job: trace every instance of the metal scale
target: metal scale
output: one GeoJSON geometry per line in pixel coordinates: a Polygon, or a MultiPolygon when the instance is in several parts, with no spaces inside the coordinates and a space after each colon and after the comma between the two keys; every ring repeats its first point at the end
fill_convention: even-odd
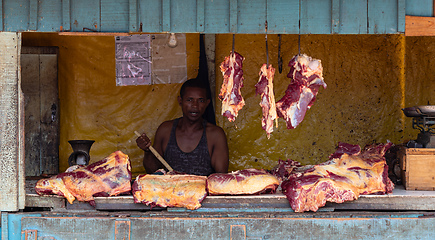
{"type": "Polygon", "coordinates": [[[407,147],[424,148],[435,148],[435,105],[427,105],[423,106],[418,106],[406,108],[402,109],[402,110],[407,117],[412,117],[412,125],[413,129],[417,129],[420,130],[416,140],[412,140],[407,143],[407,147]]]}

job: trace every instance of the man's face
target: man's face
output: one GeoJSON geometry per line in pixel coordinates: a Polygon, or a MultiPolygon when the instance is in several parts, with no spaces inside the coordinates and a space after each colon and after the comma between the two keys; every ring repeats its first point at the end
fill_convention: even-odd
{"type": "Polygon", "coordinates": [[[184,94],[183,98],[179,97],[178,96],[178,101],[182,109],[183,115],[183,116],[192,121],[193,121],[197,120],[201,118],[206,109],[206,108],[210,102],[210,100],[206,98],[206,90],[201,88],[193,87],[187,87],[184,94]]]}

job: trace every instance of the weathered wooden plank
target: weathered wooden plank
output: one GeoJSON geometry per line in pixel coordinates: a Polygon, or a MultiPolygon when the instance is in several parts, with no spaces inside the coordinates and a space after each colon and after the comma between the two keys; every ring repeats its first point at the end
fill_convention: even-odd
{"type": "Polygon", "coordinates": [[[238,13],[237,22],[238,22],[237,29],[237,33],[248,33],[252,32],[261,33],[265,33],[266,13],[267,12],[266,7],[266,0],[237,0],[238,9],[238,13]]]}
{"type": "Polygon", "coordinates": [[[61,1],[62,7],[61,5],[62,10],[61,11],[62,15],[61,22],[60,31],[70,31],[71,29],[71,16],[70,12],[71,12],[70,0],[63,0],[61,1]]]}
{"type": "Polygon", "coordinates": [[[40,97],[41,91],[40,86],[39,61],[40,63],[39,54],[22,54],[21,59],[21,70],[22,82],[21,86],[25,99],[25,130],[26,134],[25,149],[25,172],[27,176],[40,176],[40,157],[41,137],[40,133],[41,105],[40,97]]]}
{"type": "Polygon", "coordinates": [[[24,111],[23,97],[20,87],[21,82],[19,72],[21,41],[21,34],[17,33],[0,32],[0,47],[3,51],[0,55],[0,84],[0,155],[1,162],[0,167],[0,178],[3,182],[0,186],[0,211],[17,211],[20,207],[24,205],[25,198],[24,187],[24,175],[23,177],[24,157],[22,154],[24,151],[24,139],[23,135],[24,129],[22,115],[24,111]]]}
{"type": "Polygon", "coordinates": [[[170,32],[197,32],[196,28],[197,24],[196,22],[197,18],[196,13],[197,12],[196,7],[196,0],[188,0],[180,1],[172,0],[170,4],[170,32]]]}
{"type": "Polygon", "coordinates": [[[364,34],[368,33],[367,26],[367,1],[346,1],[340,0],[339,21],[339,29],[338,33],[345,34],[364,34]]]}
{"type": "MultiPolygon", "coordinates": [[[[230,0],[229,7],[229,31],[232,33],[237,33],[238,19],[238,4],[237,0],[230,0]]],[[[225,16],[224,14],[223,16],[225,16]]]]}
{"type": "Polygon", "coordinates": [[[397,11],[397,32],[404,33],[405,31],[405,17],[406,13],[405,0],[398,0],[397,11]]]}
{"type": "Polygon", "coordinates": [[[299,0],[290,0],[286,1],[276,0],[267,0],[267,7],[268,15],[267,13],[268,29],[268,33],[281,33],[285,32],[290,33],[298,33],[299,29],[299,0]]]}
{"type": "Polygon", "coordinates": [[[416,218],[409,214],[401,214],[397,216],[384,215],[383,217],[375,217],[346,213],[339,216],[316,215],[316,217],[298,217],[298,215],[282,216],[273,216],[269,213],[250,217],[238,216],[232,216],[224,217],[220,215],[210,216],[186,216],[180,215],[170,216],[120,217],[49,217],[22,217],[21,222],[21,232],[36,230],[39,238],[74,239],[113,239],[116,235],[117,223],[124,220],[130,232],[131,239],[235,239],[240,236],[244,239],[360,239],[381,239],[385,238],[392,239],[435,239],[435,233],[432,229],[435,222],[435,217],[418,217],[424,214],[417,214],[416,218]]]}
{"type": "Polygon", "coordinates": [[[58,58],[58,54],[40,54],[40,85],[41,93],[40,104],[41,113],[40,124],[40,135],[41,141],[40,148],[40,174],[57,174],[59,171],[59,107],[58,84],[58,63],[57,65],[58,58]]]}
{"type": "Polygon", "coordinates": [[[143,0],[139,0],[139,9],[138,13],[139,17],[139,23],[142,27],[142,32],[159,32],[163,31],[164,24],[169,24],[169,22],[164,22],[163,20],[164,12],[161,5],[167,2],[161,1],[153,1],[143,0]]]}
{"type": "Polygon", "coordinates": [[[29,0],[18,0],[14,1],[3,1],[3,21],[4,31],[24,31],[28,30],[29,24],[29,0]]]}
{"type": "Polygon", "coordinates": [[[162,0],[162,5],[161,10],[162,8],[162,15],[161,13],[162,21],[161,19],[162,25],[162,31],[167,32],[171,31],[171,1],[169,0],[162,0]]]}
{"type": "Polygon", "coordinates": [[[29,0],[29,24],[28,26],[29,30],[37,30],[38,14],[38,0],[29,0]]]}
{"type": "Polygon", "coordinates": [[[197,1],[196,12],[197,17],[196,22],[196,31],[202,33],[200,32],[204,32],[205,26],[205,0],[199,0],[197,1]]]}

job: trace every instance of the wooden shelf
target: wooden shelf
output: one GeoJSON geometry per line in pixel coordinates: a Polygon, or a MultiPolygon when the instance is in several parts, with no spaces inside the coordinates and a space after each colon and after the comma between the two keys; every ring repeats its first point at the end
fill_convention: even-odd
{"type": "Polygon", "coordinates": [[[405,19],[405,36],[435,36],[435,17],[430,17],[410,16],[406,16],[405,19]]]}

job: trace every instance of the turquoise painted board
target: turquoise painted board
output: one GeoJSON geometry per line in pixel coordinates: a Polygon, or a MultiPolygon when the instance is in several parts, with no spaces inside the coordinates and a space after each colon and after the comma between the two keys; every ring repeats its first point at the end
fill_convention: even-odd
{"type": "Polygon", "coordinates": [[[221,1],[205,0],[205,6],[204,15],[205,27],[204,32],[225,33],[230,33],[230,1],[221,1]]]}
{"type": "Polygon", "coordinates": [[[29,30],[29,14],[30,0],[7,0],[3,2],[3,27],[4,31],[24,31],[29,30]]]}
{"type": "Polygon", "coordinates": [[[59,20],[59,15],[62,11],[62,5],[61,1],[55,0],[46,0],[42,1],[34,1],[39,2],[39,6],[35,4],[37,8],[31,8],[31,10],[37,18],[34,19],[37,26],[38,27],[33,30],[37,30],[43,32],[55,32],[60,30],[61,24],[59,20]],[[39,14],[43,13],[43,15],[39,14]]]}
{"type": "Polygon", "coordinates": [[[433,16],[433,0],[406,0],[406,15],[418,16],[431,17],[433,16]]]}
{"type": "Polygon", "coordinates": [[[2,17],[0,21],[0,30],[17,32],[24,31],[55,32],[61,31],[84,32],[143,32],[156,33],[160,32],[205,33],[243,33],[252,34],[265,33],[265,25],[266,19],[268,24],[268,33],[281,34],[395,34],[404,32],[405,24],[405,13],[411,15],[432,15],[433,2],[428,0],[314,0],[169,0],[42,0],[2,0],[0,6],[2,17]]]}
{"type": "Polygon", "coordinates": [[[367,33],[367,2],[358,0],[340,0],[338,4],[339,4],[339,26],[338,33],[345,34],[362,34],[367,33]]]}
{"type": "Polygon", "coordinates": [[[138,10],[138,19],[140,23],[139,26],[140,29],[140,24],[142,24],[142,31],[145,32],[159,32],[163,31],[162,26],[163,22],[162,21],[162,1],[156,1],[138,0],[139,9],[138,10]]]}
{"type": "Polygon", "coordinates": [[[301,1],[301,13],[300,19],[301,25],[300,34],[331,34],[331,17],[332,1],[312,0],[307,1],[301,1]]]}
{"type": "MultiPolygon", "coordinates": [[[[129,29],[129,0],[120,0],[116,1],[102,1],[101,8],[101,24],[100,28],[102,32],[123,32],[127,29],[129,29]]],[[[136,17],[135,25],[137,26],[137,19],[136,17]]]]}
{"type": "MultiPolygon", "coordinates": [[[[101,27],[100,14],[101,14],[100,3],[98,0],[71,0],[71,31],[76,32],[84,32],[101,31],[101,27]]],[[[107,2],[103,3],[107,5],[107,2]]]]}

